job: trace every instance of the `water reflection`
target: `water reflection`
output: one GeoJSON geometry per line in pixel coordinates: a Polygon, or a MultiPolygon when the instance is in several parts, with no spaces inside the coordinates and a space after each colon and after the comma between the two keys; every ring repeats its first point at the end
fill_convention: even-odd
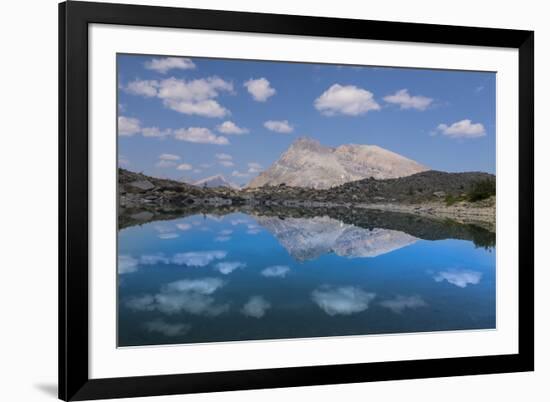
{"type": "Polygon", "coordinates": [[[427,306],[427,304],[420,296],[416,295],[410,296],[405,296],[399,295],[394,298],[382,301],[380,305],[389,309],[395,313],[401,314],[405,309],[413,309],[427,306]]]}
{"type": "Polygon", "coordinates": [[[349,210],[331,210],[324,214],[293,210],[210,210],[185,212],[179,214],[163,215],[136,212],[120,218],[118,269],[119,276],[118,333],[119,346],[311,337],[490,328],[495,327],[495,268],[494,233],[479,227],[398,214],[360,213],[349,210]]]}
{"type": "Polygon", "coordinates": [[[351,287],[353,286],[335,288],[328,286],[312,291],[312,299],[322,310],[330,316],[339,315],[348,315],[361,312],[368,309],[370,302],[376,297],[376,293],[367,292],[357,287],[351,287]]]}
{"type": "Polygon", "coordinates": [[[324,254],[334,253],[339,256],[351,258],[366,257],[374,257],[409,245],[417,241],[416,237],[397,231],[385,229],[365,229],[341,222],[328,217],[300,218],[291,218],[283,219],[272,217],[261,217],[257,218],[259,224],[273,234],[290,255],[299,261],[315,259],[324,254]]]}
{"type": "Polygon", "coordinates": [[[216,316],[228,310],[228,304],[217,304],[212,296],[216,291],[225,285],[225,282],[217,278],[202,278],[195,280],[181,280],[169,283],[163,287],[159,293],[151,295],[147,294],[136,298],[129,299],[126,304],[129,308],[134,310],[149,311],[157,310],[162,313],[171,314],[186,312],[190,314],[216,316]]]}
{"type": "Polygon", "coordinates": [[[483,274],[480,272],[469,270],[462,270],[452,269],[448,270],[439,272],[434,276],[434,280],[438,282],[445,281],[449,283],[459,287],[464,288],[469,285],[474,285],[479,283],[483,274]]]}
{"type": "Polygon", "coordinates": [[[259,318],[263,317],[268,309],[272,306],[272,305],[261,296],[252,296],[248,301],[243,307],[241,311],[245,315],[250,317],[259,318]]]}

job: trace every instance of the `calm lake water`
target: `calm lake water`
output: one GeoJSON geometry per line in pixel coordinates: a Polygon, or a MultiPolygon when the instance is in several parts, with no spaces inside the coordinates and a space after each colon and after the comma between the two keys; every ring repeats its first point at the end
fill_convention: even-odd
{"type": "Polygon", "coordinates": [[[479,228],[449,223],[443,225],[392,216],[359,217],[356,224],[353,217],[341,220],[325,216],[305,217],[262,216],[242,213],[231,213],[224,215],[198,214],[171,220],[160,220],[119,230],[118,293],[118,345],[125,346],[293,338],[495,328],[495,261],[494,234],[479,228]]]}

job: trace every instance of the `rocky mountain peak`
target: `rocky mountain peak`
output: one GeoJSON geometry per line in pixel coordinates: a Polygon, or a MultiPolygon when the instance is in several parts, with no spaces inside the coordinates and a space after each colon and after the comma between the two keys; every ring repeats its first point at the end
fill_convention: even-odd
{"type": "Polygon", "coordinates": [[[285,184],[289,186],[322,189],[330,188],[349,182],[372,177],[379,179],[398,178],[429,170],[429,168],[398,154],[375,145],[365,145],[349,144],[341,145],[335,148],[324,146],[318,141],[307,137],[300,137],[293,142],[277,161],[248,184],[251,188],[264,186],[285,184]]]}
{"type": "Polygon", "coordinates": [[[322,146],[319,141],[305,136],[303,136],[296,139],[291,145],[288,150],[298,151],[299,150],[304,150],[320,152],[326,152],[330,151],[330,148],[322,146]]]}
{"type": "Polygon", "coordinates": [[[207,188],[221,187],[234,188],[238,190],[239,186],[226,180],[224,176],[219,174],[208,177],[204,178],[193,183],[193,185],[200,187],[209,187],[207,188]]]}

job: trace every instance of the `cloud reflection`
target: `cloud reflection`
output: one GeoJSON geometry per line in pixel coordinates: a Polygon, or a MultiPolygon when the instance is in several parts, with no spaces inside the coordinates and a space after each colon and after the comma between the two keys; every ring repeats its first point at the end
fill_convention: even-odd
{"type": "Polygon", "coordinates": [[[474,285],[479,283],[482,277],[482,273],[477,271],[468,270],[464,270],[450,269],[451,270],[442,271],[438,272],[434,277],[435,282],[439,282],[446,281],[458,287],[463,288],[467,287],[469,285],[474,285]]]}
{"type": "Polygon", "coordinates": [[[268,267],[261,271],[261,274],[266,277],[277,277],[284,278],[289,271],[290,271],[290,267],[282,265],[275,265],[277,266],[272,266],[268,267]]]}
{"type": "Polygon", "coordinates": [[[246,267],[247,264],[242,262],[221,262],[216,264],[216,270],[225,275],[229,274],[235,270],[237,269],[246,267]]]}
{"type": "Polygon", "coordinates": [[[165,240],[178,238],[179,236],[179,234],[175,233],[160,233],[159,235],[158,233],[158,238],[165,240]]]}
{"type": "Polygon", "coordinates": [[[151,295],[149,294],[134,298],[129,299],[125,304],[130,309],[141,311],[159,311],[166,314],[173,314],[183,312],[196,315],[216,316],[228,310],[229,306],[226,304],[217,304],[212,296],[216,291],[225,285],[225,282],[218,278],[201,278],[203,279],[183,280],[175,281],[164,286],[159,293],[151,295]]]}
{"type": "Polygon", "coordinates": [[[215,250],[213,251],[196,251],[176,254],[172,257],[171,262],[177,265],[184,265],[192,267],[202,267],[207,265],[213,261],[217,259],[222,259],[226,257],[227,251],[215,250]]]}
{"type": "Polygon", "coordinates": [[[271,304],[261,296],[252,296],[248,301],[243,307],[241,311],[243,314],[250,317],[259,318],[263,317],[268,309],[271,308],[271,304]]]}
{"type": "Polygon", "coordinates": [[[428,305],[421,297],[416,295],[410,296],[405,296],[399,295],[394,298],[382,301],[380,304],[381,306],[389,309],[395,313],[402,313],[406,309],[412,309],[420,307],[424,307],[428,305]]]}
{"type": "Polygon", "coordinates": [[[326,313],[331,316],[338,315],[349,315],[367,310],[370,302],[376,297],[375,293],[366,292],[359,288],[351,286],[343,287],[335,287],[325,286],[312,292],[312,300],[326,313]]]}
{"type": "Polygon", "coordinates": [[[137,271],[139,261],[131,256],[129,255],[119,255],[118,258],[118,273],[121,274],[131,273],[137,271]]]}
{"type": "Polygon", "coordinates": [[[154,321],[146,322],[144,325],[145,329],[151,332],[156,332],[169,337],[187,334],[191,328],[191,324],[175,323],[168,323],[163,320],[159,319],[154,321]]]}

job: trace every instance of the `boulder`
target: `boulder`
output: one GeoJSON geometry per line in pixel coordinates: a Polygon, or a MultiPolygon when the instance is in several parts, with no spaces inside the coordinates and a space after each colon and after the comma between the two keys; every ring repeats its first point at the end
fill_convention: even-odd
{"type": "Polygon", "coordinates": [[[136,190],[143,191],[148,191],[153,189],[156,187],[149,181],[145,180],[142,180],[138,181],[134,181],[130,183],[127,185],[136,190]]]}

